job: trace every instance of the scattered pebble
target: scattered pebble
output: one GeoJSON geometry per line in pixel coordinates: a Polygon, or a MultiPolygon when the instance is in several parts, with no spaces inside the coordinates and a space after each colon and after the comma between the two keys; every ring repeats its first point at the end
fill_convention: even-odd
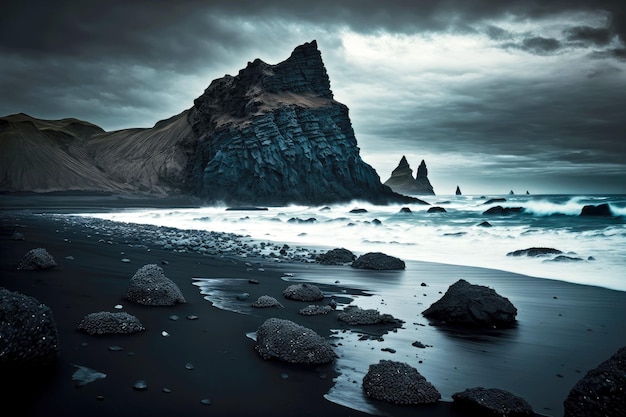
{"type": "Polygon", "coordinates": [[[130,259],[126,258],[122,258],[124,259],[121,259],[121,262],[125,263],[129,263],[131,262],[130,259]]]}
{"type": "Polygon", "coordinates": [[[204,405],[211,405],[211,400],[209,399],[202,399],[201,402],[204,405]]]}
{"type": "Polygon", "coordinates": [[[173,321],[177,321],[179,318],[179,316],[177,315],[171,315],[170,314],[169,319],[173,321]]]}
{"type": "Polygon", "coordinates": [[[185,366],[186,369],[188,370],[192,370],[194,369],[194,365],[190,363],[186,363],[185,366]]]}
{"type": "Polygon", "coordinates": [[[171,335],[166,331],[162,331],[161,333],[163,337],[168,337],[171,335]]]}
{"type": "Polygon", "coordinates": [[[162,387],[162,392],[166,393],[170,393],[173,391],[169,388],[165,387],[163,389],[162,387]]]}
{"type": "Polygon", "coordinates": [[[122,347],[118,346],[111,346],[107,349],[110,351],[122,351],[123,349],[122,347]]]}
{"type": "Polygon", "coordinates": [[[116,309],[123,309],[123,306],[120,304],[118,304],[113,307],[116,309]]]}
{"type": "Polygon", "coordinates": [[[138,380],[134,383],[133,388],[134,390],[139,391],[143,391],[147,390],[148,386],[146,382],[143,380],[138,380]]]}
{"type": "Polygon", "coordinates": [[[186,318],[189,320],[197,320],[199,317],[196,315],[188,315],[186,318]]]}

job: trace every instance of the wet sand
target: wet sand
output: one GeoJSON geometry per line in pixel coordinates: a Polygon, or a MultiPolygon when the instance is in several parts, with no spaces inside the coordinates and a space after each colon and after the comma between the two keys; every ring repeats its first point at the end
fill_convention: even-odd
{"type": "MultiPolygon", "coordinates": [[[[381,275],[344,267],[297,264],[279,264],[260,259],[208,256],[193,252],[177,253],[156,246],[140,247],[142,236],[129,243],[127,238],[89,236],[93,231],[42,216],[7,210],[0,214],[0,286],[32,296],[51,308],[58,328],[61,347],[60,359],[50,376],[25,376],[9,382],[3,377],[2,398],[7,407],[14,405],[29,416],[124,415],[149,416],[213,414],[223,416],[269,415],[276,416],[305,415],[351,416],[368,415],[324,398],[339,377],[335,365],[307,367],[262,360],[254,350],[254,341],[245,335],[256,330],[267,317],[287,318],[316,331],[321,335],[334,338],[333,330],[347,331],[334,341],[341,356],[368,349],[377,353],[367,359],[375,360],[382,347],[392,347],[397,353],[382,353],[386,359],[419,363],[418,370],[442,392],[443,400],[431,407],[404,407],[376,404],[377,413],[401,416],[463,416],[451,406],[450,393],[478,385],[507,389],[529,400],[539,415],[563,415],[559,407],[571,387],[587,372],[625,345],[626,293],[475,268],[414,262],[408,263],[406,271],[395,273],[392,279],[415,285],[416,303],[410,316],[404,318],[406,331],[385,334],[385,328],[367,328],[366,332],[383,335],[384,342],[373,340],[355,341],[359,334],[337,321],[335,315],[306,317],[296,313],[308,303],[285,300],[280,294],[289,283],[285,273],[309,282],[320,282],[327,293],[345,294],[361,306],[380,300],[361,296],[364,291],[375,294],[381,275]],[[519,311],[517,328],[477,335],[431,327],[419,314],[458,278],[493,287],[512,301],[519,311]],[[135,305],[123,299],[131,277],[143,264],[164,262],[165,274],[178,285],[188,302],[174,307],[148,307],[135,305]],[[265,294],[275,296],[286,308],[255,310],[252,314],[240,314],[216,308],[202,295],[193,278],[241,278],[239,291],[250,293],[250,302],[265,294]],[[147,330],[135,335],[89,336],[75,329],[86,314],[98,311],[113,311],[116,304],[139,318],[147,330]],[[60,265],[47,271],[16,271],[16,266],[23,254],[34,247],[45,247],[60,265]],[[77,389],[72,381],[76,364],[107,373],[107,377],[77,389]],[[413,354],[407,334],[414,327],[422,342],[433,346],[413,354]],[[138,378],[146,381],[149,389],[139,392],[131,388],[138,378]],[[9,240],[15,229],[25,236],[25,241],[9,240]],[[110,351],[110,346],[121,346],[122,351],[110,351]],[[188,315],[198,315],[198,320],[187,320],[188,315]],[[259,284],[248,284],[249,279],[259,280],[259,284]],[[209,398],[211,405],[200,403],[209,398]],[[429,285],[418,288],[420,281],[429,285]]],[[[71,202],[61,204],[64,210],[71,210],[71,202]]]]}

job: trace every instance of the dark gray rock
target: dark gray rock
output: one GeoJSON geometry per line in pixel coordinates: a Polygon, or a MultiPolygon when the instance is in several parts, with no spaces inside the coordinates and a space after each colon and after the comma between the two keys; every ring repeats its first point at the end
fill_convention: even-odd
{"type": "Polygon", "coordinates": [[[342,321],[351,325],[363,325],[386,324],[392,324],[397,326],[401,326],[403,322],[389,314],[381,314],[377,309],[362,309],[357,306],[348,306],[338,314],[338,320],[342,321]]]}
{"type": "Polygon", "coordinates": [[[265,295],[261,296],[255,301],[251,304],[252,307],[259,308],[267,308],[274,307],[283,308],[283,305],[275,298],[268,295],[265,295]]]}
{"type": "Polygon", "coordinates": [[[138,318],[126,312],[103,312],[88,313],[78,325],[78,330],[93,335],[118,334],[130,334],[146,330],[138,318]]]}
{"type": "Polygon", "coordinates": [[[400,270],[405,269],[405,263],[401,259],[378,252],[370,252],[358,257],[351,265],[354,268],[380,270],[400,270]]]}
{"type": "Polygon", "coordinates": [[[521,207],[504,207],[497,205],[499,206],[492,207],[482,213],[485,215],[510,215],[520,213],[521,213],[525,210],[521,207]]]}
{"type": "Polygon", "coordinates": [[[626,346],[621,348],[613,355],[594,369],[590,370],[571,390],[564,402],[564,417],[624,417],[626,408],[626,346]]]}
{"type": "Polygon", "coordinates": [[[508,201],[504,198],[492,198],[483,203],[483,205],[488,205],[499,202],[504,202],[508,201]]]}
{"type": "Polygon", "coordinates": [[[317,259],[319,263],[327,265],[343,265],[348,264],[354,261],[356,257],[352,252],[344,248],[336,248],[329,251],[323,254],[319,255],[317,259]]]}
{"type": "Polygon", "coordinates": [[[559,255],[552,259],[545,260],[544,262],[578,262],[583,261],[585,260],[579,257],[576,257],[564,255],[559,255]]]}
{"type": "Polygon", "coordinates": [[[35,248],[27,252],[20,261],[17,268],[19,270],[25,270],[48,269],[57,266],[57,264],[53,257],[49,254],[45,248],[35,248]]]}
{"type": "Polygon", "coordinates": [[[423,312],[423,316],[436,321],[467,326],[491,326],[495,325],[504,326],[514,324],[517,310],[508,299],[499,295],[493,289],[483,286],[471,284],[465,280],[461,279],[449,287],[443,297],[423,312]]]}
{"type": "Polygon", "coordinates": [[[397,193],[409,195],[435,195],[433,188],[428,178],[428,171],[424,160],[421,161],[415,179],[412,174],[413,170],[411,169],[405,156],[402,157],[398,165],[392,172],[390,178],[386,180],[384,184],[388,186],[397,193]]]}
{"type": "Polygon", "coordinates": [[[435,207],[431,207],[426,211],[429,213],[445,213],[447,212],[445,208],[436,206],[435,207]]]}
{"type": "Polygon", "coordinates": [[[484,221],[477,225],[480,227],[492,227],[492,226],[489,222],[485,221],[484,221]]]}
{"type": "Polygon", "coordinates": [[[59,353],[59,344],[57,326],[50,309],[45,305],[38,302],[35,298],[0,287],[0,370],[19,370],[25,368],[35,369],[48,368],[57,361],[59,353]]]}
{"type": "Polygon", "coordinates": [[[490,417],[514,417],[535,416],[534,411],[528,402],[522,398],[504,390],[495,388],[488,389],[481,387],[475,387],[453,394],[454,407],[471,415],[490,417]]]}
{"type": "Polygon", "coordinates": [[[442,397],[436,388],[421,375],[416,369],[405,363],[386,360],[382,360],[377,364],[370,365],[367,373],[363,379],[362,386],[365,393],[368,397],[394,404],[409,405],[414,405],[435,403],[442,397]]]}
{"type": "Polygon", "coordinates": [[[604,203],[599,205],[585,205],[581,211],[580,216],[601,216],[608,217],[613,216],[613,214],[610,207],[608,203],[604,203]]]}
{"type": "Polygon", "coordinates": [[[155,264],[148,264],[138,269],[130,281],[126,296],[128,300],[139,304],[157,306],[170,306],[179,303],[186,303],[184,296],[176,284],[164,275],[163,269],[155,264]]]}
{"type": "Polygon", "coordinates": [[[456,187],[455,195],[462,195],[462,193],[459,186],[456,187]]]}
{"type": "Polygon", "coordinates": [[[530,247],[532,248],[523,249],[514,251],[507,253],[507,256],[521,256],[538,257],[562,254],[562,251],[553,248],[539,247],[530,247]]]}
{"type": "Polygon", "coordinates": [[[320,364],[332,362],[336,356],[329,342],[314,331],[290,321],[276,318],[269,318],[258,329],[256,335],[257,344],[256,347],[258,353],[265,359],[275,358],[286,362],[308,364],[320,364]]]}
{"type": "Polygon", "coordinates": [[[310,305],[306,307],[299,310],[298,313],[302,315],[308,316],[319,315],[325,315],[332,311],[334,309],[329,305],[310,305]]]}
{"type": "Polygon", "coordinates": [[[324,295],[322,291],[317,286],[310,284],[304,283],[302,284],[293,284],[287,287],[283,292],[283,296],[290,299],[301,301],[318,301],[323,299],[324,295]]]}

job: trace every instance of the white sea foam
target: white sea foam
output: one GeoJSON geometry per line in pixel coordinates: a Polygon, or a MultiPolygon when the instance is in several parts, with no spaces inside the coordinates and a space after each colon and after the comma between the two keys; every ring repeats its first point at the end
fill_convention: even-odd
{"type": "Polygon", "coordinates": [[[484,204],[490,197],[458,196],[435,196],[426,198],[431,205],[408,205],[412,213],[401,213],[402,205],[378,206],[361,202],[325,207],[292,206],[284,207],[271,207],[264,211],[227,211],[225,207],[207,207],[195,209],[157,209],[127,210],[109,213],[90,213],[84,215],[117,221],[234,233],[249,236],[254,239],[311,247],[331,248],[344,247],[358,255],[366,252],[380,251],[403,259],[492,268],[539,277],[599,286],[626,291],[626,206],[626,196],[526,196],[506,196],[506,201],[484,204]],[[531,247],[549,247],[561,250],[563,254],[578,261],[553,261],[549,258],[507,257],[508,252],[531,247]],[[579,217],[584,205],[608,203],[616,217],[579,217]],[[504,207],[521,207],[524,212],[507,216],[491,216],[482,214],[486,209],[497,205],[504,207]],[[446,209],[447,213],[426,213],[430,206],[439,206],[446,209]],[[356,214],[350,211],[356,207],[367,211],[356,214]],[[487,220],[492,227],[477,226],[487,220]]]}

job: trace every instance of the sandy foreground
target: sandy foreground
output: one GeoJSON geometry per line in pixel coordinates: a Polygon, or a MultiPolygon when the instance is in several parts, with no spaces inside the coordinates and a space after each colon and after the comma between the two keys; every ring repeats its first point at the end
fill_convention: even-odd
{"type": "MultiPolygon", "coordinates": [[[[281,294],[288,284],[284,277],[286,273],[312,280],[317,276],[329,278],[322,290],[346,295],[340,304],[350,302],[349,296],[376,289],[365,275],[362,288],[331,288],[336,281],[351,282],[367,273],[347,267],[276,263],[260,259],[208,256],[192,252],[180,253],[154,246],[142,247],[143,236],[138,235],[130,242],[127,237],[92,235],[93,231],[36,213],[72,211],[71,197],[56,201],[52,209],[17,207],[14,201],[0,213],[0,286],[31,296],[51,308],[58,328],[61,348],[60,358],[51,375],[3,375],[0,396],[6,408],[19,407],[20,415],[109,416],[139,416],[204,415],[235,416],[264,415],[281,416],[304,415],[346,416],[370,415],[325,399],[339,373],[335,364],[309,367],[264,360],[254,351],[255,343],[249,336],[269,317],[286,318],[331,338],[333,330],[362,332],[338,321],[334,312],[326,316],[303,316],[296,312],[308,303],[286,300],[281,294]],[[141,265],[157,263],[182,291],[188,303],[170,307],[145,307],[124,300],[129,280],[141,265]],[[205,299],[192,278],[240,278],[238,291],[250,293],[249,302],[264,294],[273,296],[286,306],[282,309],[256,309],[249,315],[218,309],[205,299]],[[140,319],[147,331],[131,335],[90,336],[76,330],[86,313],[115,310],[117,304],[140,319]],[[29,249],[44,246],[59,265],[46,271],[16,271],[18,261],[29,249]],[[106,374],[105,378],[77,388],[72,380],[76,365],[85,366],[106,374]],[[133,384],[142,378],[149,385],[146,391],[134,391],[133,384]],[[16,229],[26,237],[22,242],[9,239],[16,229]],[[186,319],[193,314],[198,320],[186,319]]],[[[398,416],[464,416],[450,403],[450,393],[477,385],[507,389],[528,400],[539,415],[563,415],[562,403],[572,386],[589,371],[626,344],[626,293],[475,268],[412,262],[398,277],[419,277],[414,281],[428,283],[415,310],[415,317],[402,317],[406,327],[422,325],[423,342],[433,344],[421,354],[424,360],[418,369],[441,391],[444,399],[434,406],[406,407],[375,403],[376,414],[398,416]],[[419,313],[435,300],[458,278],[495,288],[509,297],[519,310],[517,328],[500,334],[476,335],[425,327],[419,313]]],[[[391,336],[383,343],[371,339],[362,342],[378,353],[383,346],[399,351],[382,353],[386,359],[404,361],[406,356],[398,340],[391,336]]],[[[385,337],[388,328],[374,327],[365,331],[385,337]]],[[[87,206],[101,209],[102,203],[90,202],[87,206]]],[[[349,355],[350,349],[338,346],[338,351],[349,355]]],[[[110,208],[120,203],[108,201],[110,208]]]]}

